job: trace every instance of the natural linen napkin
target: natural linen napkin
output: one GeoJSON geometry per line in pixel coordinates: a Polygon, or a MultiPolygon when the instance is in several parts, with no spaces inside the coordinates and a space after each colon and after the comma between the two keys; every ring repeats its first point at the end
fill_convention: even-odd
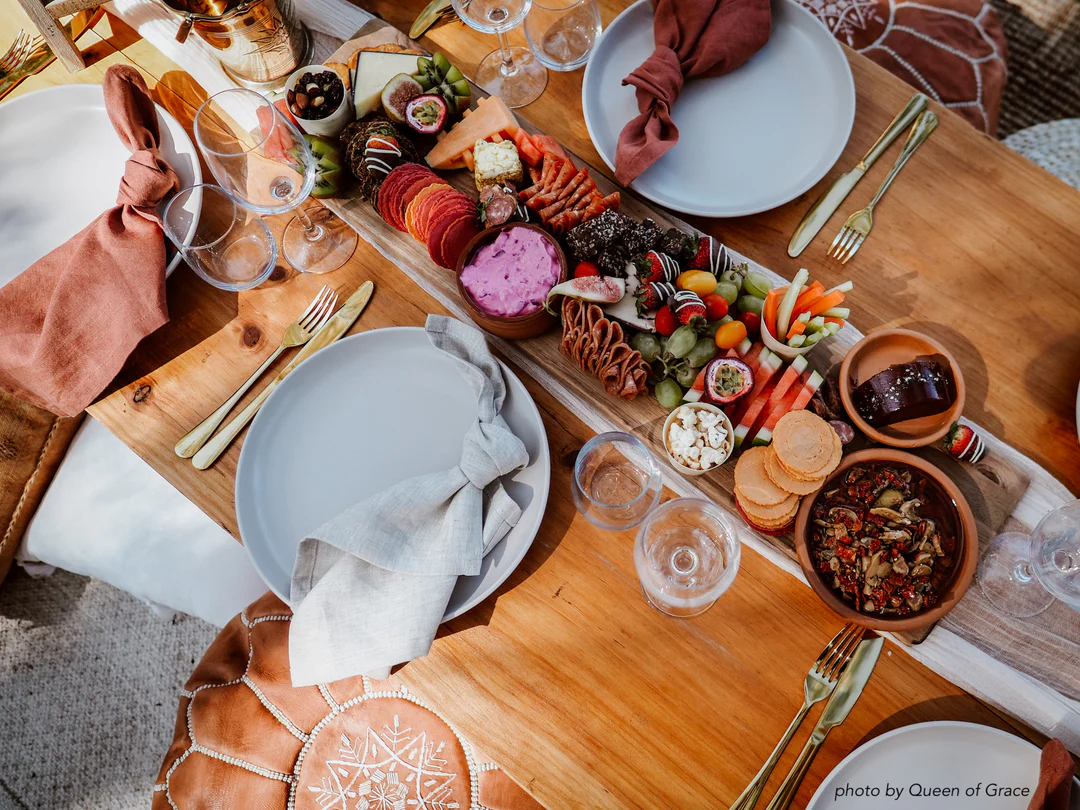
{"type": "Polygon", "coordinates": [[[110,383],[140,340],[168,321],[165,293],[165,243],[155,207],[180,184],[174,171],[158,154],[159,134],[155,105],[139,72],[130,66],[116,65],[105,71],[103,87],[106,109],[119,138],[131,152],[120,184],[116,207],[107,210],[83,230],[39,260],[0,289],[0,386],[20,398],[64,417],[80,413],[110,383]]]}
{"type": "MultiPolygon", "coordinates": [[[[626,186],[658,160],[678,142],[679,132],[669,115],[686,79],[718,76],[741,66],[768,41],[771,29],[770,0],[653,0],[655,51],[622,82],[634,86],[640,115],[626,124],[619,137],[616,156],[616,178],[626,186]]],[[[724,120],[724,110],[717,110],[717,122],[724,120]]]]}
{"type": "Polygon", "coordinates": [[[1040,777],[1034,794],[1029,804],[1028,810],[1068,810],[1070,803],[1070,796],[1073,785],[1074,765],[1071,755],[1060,740],[1051,739],[1044,748],[1040,762],[1040,777]]]}
{"type": "Polygon", "coordinates": [[[290,663],[293,686],[306,686],[378,671],[428,653],[458,577],[479,574],[483,557],[517,522],[522,512],[497,479],[529,463],[524,443],[513,434],[500,413],[507,392],[502,373],[479,331],[447,317],[430,315],[425,326],[432,345],[449,356],[477,398],[477,419],[465,436],[460,464],[449,470],[408,479],[354,505],[301,541],[294,567],[290,597],[294,613],[290,634],[290,663]]]}

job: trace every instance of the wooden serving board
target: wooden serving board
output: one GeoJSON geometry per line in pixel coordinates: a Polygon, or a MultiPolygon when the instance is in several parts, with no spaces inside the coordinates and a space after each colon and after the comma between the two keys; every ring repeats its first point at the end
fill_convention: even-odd
{"type": "MultiPolygon", "coordinates": [[[[489,341],[507,358],[543,384],[596,432],[616,430],[628,432],[644,441],[660,459],[666,459],[661,432],[668,413],[650,395],[627,401],[608,395],[599,381],[581,371],[560,352],[560,330],[554,329],[543,335],[522,341],[508,341],[489,335],[489,341]]],[[[471,322],[459,296],[454,272],[439,267],[431,261],[426,246],[387,224],[373,207],[359,197],[345,197],[323,201],[375,248],[460,319],[471,322]]],[[[1001,530],[1030,484],[1027,474],[989,449],[977,465],[961,464],[937,449],[927,448],[916,452],[941,467],[959,487],[970,504],[979,527],[980,549],[1001,530]]],[[[733,496],[735,463],[731,462],[699,478],[685,476],[664,462],[665,485],[681,495],[708,498],[737,515],[733,496]]],[[[612,182],[604,173],[591,166],[591,176],[604,196],[616,190],[622,195],[620,211],[637,220],[652,218],[664,229],[673,226],[692,234],[696,229],[612,182]]],[[[423,50],[419,45],[382,20],[372,20],[328,60],[345,62],[357,48],[392,42],[423,50]]],[[[807,357],[812,367],[826,375],[864,335],[849,323],[839,334],[818,345],[807,357]]],[[[765,536],[754,531],[739,518],[745,536],[759,550],[773,549],[795,564],[785,566],[794,571],[799,568],[791,535],[765,536]]],[[[470,171],[441,172],[445,182],[475,197],[477,191],[470,171]]],[[[733,263],[745,262],[777,283],[790,281],[729,248],[733,263]]],[[[914,645],[928,637],[932,627],[893,636],[914,645]]],[[[529,134],[543,131],[519,114],[518,122],[529,134]]],[[[568,151],[577,166],[590,165],[568,151]]],[[[472,84],[474,98],[488,95],[472,84]]]]}

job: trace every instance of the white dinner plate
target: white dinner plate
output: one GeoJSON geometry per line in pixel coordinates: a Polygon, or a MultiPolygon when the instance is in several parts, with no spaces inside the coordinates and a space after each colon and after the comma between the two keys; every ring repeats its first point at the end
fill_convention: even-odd
{"type": "MultiPolygon", "coordinates": [[[[1041,750],[1025,739],[991,727],[971,723],[943,721],[910,725],[881,735],[855,750],[842,761],[823,782],[807,806],[807,810],[887,810],[917,808],[921,810],[1027,810],[1031,795],[1017,795],[1017,788],[1033,791],[1038,781],[1041,750]],[[1005,795],[1006,789],[1012,790],[1014,795],[1005,795]]],[[[1074,780],[1071,810],[1080,810],[1080,781],[1074,780]]]]}
{"type": "MultiPolygon", "coordinates": [[[[261,576],[278,596],[288,602],[291,574],[300,539],[354,503],[408,478],[451,468],[460,462],[464,436],[477,417],[477,400],[450,358],[432,346],[423,328],[396,327],[369,331],[343,338],[305,361],[275,390],[258,413],[243,444],[236,476],[235,502],[241,538],[261,576]]],[[[511,429],[526,444],[530,465],[502,481],[523,512],[518,525],[485,557],[480,575],[460,578],[443,620],[463,614],[493,593],[514,570],[534,540],[544,514],[550,481],[550,462],[545,429],[534,402],[518,378],[503,364],[508,393],[501,412],[511,429]]]]}
{"type": "MultiPolygon", "coordinates": [[[[855,110],[855,88],[848,61],[839,43],[813,15],[791,0],[772,0],[773,24],[769,42],[745,64],[729,74],[713,78],[687,80],[671,113],[680,135],[678,143],[629,186],[649,200],[680,212],[711,217],[743,216],[771,209],[804,193],[825,175],[841,155],[851,132],[855,110]]],[[[653,14],[649,0],[640,0],[617,17],[599,38],[585,72],[582,93],[583,114],[591,138],[602,159],[614,170],[617,142],[624,125],[638,115],[634,88],[620,83],[654,51],[653,14]]]]}
{"type": "MultiPolygon", "coordinates": [[[[109,121],[101,85],[74,84],[35,91],[0,104],[0,287],[35,262],[79,232],[106,209],[114,205],[129,153],[109,121]]],[[[156,105],[161,136],[161,153],[178,174],[182,187],[202,183],[202,173],[194,145],[178,121],[161,107],[156,105]]],[[[167,275],[181,259],[171,246],[167,275]]],[[[198,211],[192,210],[192,232],[198,211]]]]}

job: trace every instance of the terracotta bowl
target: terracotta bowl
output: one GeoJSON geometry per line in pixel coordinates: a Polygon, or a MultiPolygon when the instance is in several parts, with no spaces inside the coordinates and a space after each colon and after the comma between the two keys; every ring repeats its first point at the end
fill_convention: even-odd
{"type": "Polygon", "coordinates": [[[833,611],[845,619],[874,630],[891,632],[910,631],[931,625],[950,611],[965,593],[973,580],[978,561],[978,536],[976,523],[969,505],[959,489],[940,468],[910,453],[882,448],[870,448],[847,456],[818,492],[804,498],[796,518],[794,539],[798,556],[804,575],[815,592],[833,611]],[[855,464],[882,462],[902,464],[916,470],[935,482],[943,495],[952,502],[957,529],[957,540],[954,564],[939,592],[940,600],[937,606],[908,617],[890,618],[861,613],[841,597],[812,565],[809,547],[811,511],[816,500],[855,464]]]}
{"type": "Polygon", "coordinates": [[[533,337],[545,332],[558,322],[558,318],[542,309],[525,315],[505,316],[494,315],[483,310],[475,303],[471,295],[461,283],[461,273],[481,247],[493,241],[502,231],[514,228],[521,228],[536,231],[553,246],[560,266],[559,283],[566,281],[569,274],[567,260],[559,242],[535,224],[513,222],[486,229],[471,240],[459,256],[456,272],[459,293],[473,321],[487,332],[506,339],[515,340],[533,337]]]}
{"type": "Polygon", "coordinates": [[[958,420],[964,407],[966,388],[959,365],[949,351],[938,342],[923,334],[906,329],[890,329],[872,333],[866,336],[849,351],[842,362],[839,375],[839,392],[844,408],[856,427],[872,440],[894,447],[909,448],[925,446],[940,441],[947,433],[952,423],[958,420]],[[872,427],[858,414],[851,397],[857,381],[861,382],[895,364],[909,362],[919,355],[940,354],[947,359],[955,381],[956,399],[951,408],[940,414],[913,419],[878,428],[872,427]]]}

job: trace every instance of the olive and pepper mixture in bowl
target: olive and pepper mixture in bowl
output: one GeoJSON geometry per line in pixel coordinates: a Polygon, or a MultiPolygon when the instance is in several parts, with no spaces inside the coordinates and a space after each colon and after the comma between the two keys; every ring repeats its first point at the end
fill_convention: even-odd
{"type": "Polygon", "coordinates": [[[850,455],[814,497],[805,499],[797,518],[795,537],[800,562],[813,589],[836,612],[871,629],[891,631],[911,630],[934,623],[956,603],[970,585],[978,559],[977,527],[970,509],[959,489],[935,466],[912,454],[873,448],[850,455]]]}

